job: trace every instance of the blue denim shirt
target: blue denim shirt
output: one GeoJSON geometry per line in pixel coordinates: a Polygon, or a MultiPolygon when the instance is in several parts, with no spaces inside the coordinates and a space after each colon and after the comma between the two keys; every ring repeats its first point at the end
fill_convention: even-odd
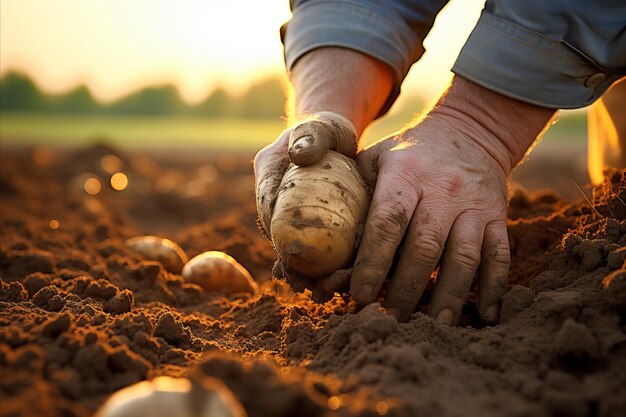
{"type": "MultiPolygon", "coordinates": [[[[576,108],[589,105],[601,96],[613,82],[626,75],[626,0],[488,0],[477,24],[460,53],[452,69],[454,73],[496,92],[530,103],[549,108],[576,108]]],[[[291,69],[299,57],[314,49],[325,46],[338,46],[356,50],[381,60],[393,68],[395,76],[394,92],[382,113],[387,111],[399,93],[401,84],[409,69],[424,53],[423,41],[432,26],[436,16],[448,0],[291,0],[293,18],[281,28],[287,70],[291,69]]]]}

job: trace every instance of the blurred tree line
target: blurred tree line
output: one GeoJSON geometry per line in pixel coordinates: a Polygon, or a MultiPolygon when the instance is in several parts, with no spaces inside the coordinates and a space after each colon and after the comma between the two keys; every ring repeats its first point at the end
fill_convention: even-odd
{"type": "Polygon", "coordinates": [[[216,88],[201,104],[189,105],[182,100],[177,88],[173,85],[151,86],[139,90],[108,104],[103,104],[96,101],[87,87],[82,85],[62,94],[50,95],[42,92],[28,76],[15,72],[7,72],[0,80],[0,112],[39,112],[58,113],[157,116],[184,115],[189,116],[225,118],[280,118],[284,113],[285,96],[281,80],[277,76],[253,83],[241,97],[232,95],[222,88],[216,88]]]}

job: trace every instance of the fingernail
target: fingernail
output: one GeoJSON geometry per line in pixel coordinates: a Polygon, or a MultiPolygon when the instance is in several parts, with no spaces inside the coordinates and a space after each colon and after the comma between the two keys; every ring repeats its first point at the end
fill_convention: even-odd
{"type": "Polygon", "coordinates": [[[499,306],[498,304],[494,304],[489,307],[485,312],[485,319],[489,321],[489,322],[496,323],[499,321],[499,306]]]}
{"type": "Polygon", "coordinates": [[[309,147],[313,144],[314,140],[313,136],[309,135],[305,135],[296,139],[293,143],[291,147],[291,149],[297,151],[301,151],[301,150],[309,147]]]}
{"type": "Polygon", "coordinates": [[[372,301],[373,297],[373,289],[371,285],[368,284],[364,284],[354,291],[354,297],[356,301],[362,304],[368,303],[372,301]]]}
{"type": "Polygon", "coordinates": [[[441,324],[448,325],[452,325],[453,323],[454,318],[454,314],[452,310],[447,308],[441,310],[438,314],[436,318],[436,321],[441,324]]]}

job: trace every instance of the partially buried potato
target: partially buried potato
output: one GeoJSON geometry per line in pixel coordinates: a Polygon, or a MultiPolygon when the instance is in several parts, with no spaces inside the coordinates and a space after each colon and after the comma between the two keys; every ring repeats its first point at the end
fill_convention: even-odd
{"type": "Polygon", "coordinates": [[[301,276],[312,279],[324,278],[337,270],[350,267],[353,261],[356,248],[369,209],[369,195],[367,186],[361,176],[354,160],[334,151],[330,151],[317,163],[305,167],[291,165],[285,174],[281,183],[273,211],[270,227],[271,240],[283,267],[289,272],[294,272],[301,276]]]}
{"type": "Polygon", "coordinates": [[[193,258],[183,267],[182,274],[184,280],[188,282],[197,284],[207,291],[224,291],[228,293],[254,293],[258,291],[258,286],[248,271],[232,257],[223,252],[217,251],[207,251],[193,258]]]}
{"type": "Polygon", "coordinates": [[[160,262],[166,270],[173,273],[180,274],[183,267],[189,259],[187,255],[181,247],[174,242],[168,239],[155,236],[138,236],[127,240],[126,244],[134,251],[146,259],[160,262]]]}
{"type": "Polygon", "coordinates": [[[94,417],[237,417],[246,417],[246,412],[230,390],[219,380],[212,378],[204,378],[201,383],[184,378],[158,377],[152,380],[140,382],[120,390],[113,394],[96,413],[94,417]]]}

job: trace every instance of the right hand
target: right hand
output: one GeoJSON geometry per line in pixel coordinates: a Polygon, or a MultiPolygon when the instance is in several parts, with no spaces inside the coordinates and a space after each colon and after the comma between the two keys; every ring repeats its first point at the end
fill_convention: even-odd
{"type": "MultiPolygon", "coordinates": [[[[348,119],[341,115],[331,112],[319,112],[308,117],[302,121],[284,131],[277,140],[259,151],[254,158],[254,167],[256,191],[256,202],[258,217],[258,225],[264,234],[271,240],[270,224],[277,195],[283,176],[291,163],[301,166],[308,166],[320,160],[328,150],[334,150],[355,159],[357,147],[357,135],[355,127],[348,119]]],[[[290,274],[280,264],[275,272],[282,273],[296,291],[300,291],[306,288],[311,289],[315,298],[322,299],[327,298],[339,289],[348,285],[350,276],[349,271],[341,270],[324,279],[313,282],[290,274]]]]}

